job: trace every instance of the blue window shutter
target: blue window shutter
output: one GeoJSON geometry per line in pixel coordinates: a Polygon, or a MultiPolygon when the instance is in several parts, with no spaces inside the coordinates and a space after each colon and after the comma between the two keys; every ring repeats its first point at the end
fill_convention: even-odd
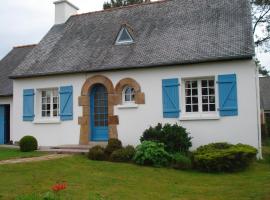
{"type": "Polygon", "coordinates": [[[237,85],[236,74],[228,74],[224,75],[220,75],[218,76],[219,92],[219,106],[220,116],[236,116],[238,115],[238,111],[237,92],[237,85]]]}
{"type": "Polygon", "coordinates": [[[62,121],[73,120],[73,87],[71,86],[66,86],[64,87],[60,87],[60,92],[59,90],[60,98],[60,118],[62,121]]]}
{"type": "Polygon", "coordinates": [[[24,90],[23,91],[23,121],[33,121],[35,116],[34,113],[34,89],[26,89],[24,90]]]}
{"type": "Polygon", "coordinates": [[[162,86],[163,104],[163,117],[166,118],[177,118],[180,116],[179,101],[179,80],[177,79],[165,79],[163,80],[162,81],[162,86]]]}

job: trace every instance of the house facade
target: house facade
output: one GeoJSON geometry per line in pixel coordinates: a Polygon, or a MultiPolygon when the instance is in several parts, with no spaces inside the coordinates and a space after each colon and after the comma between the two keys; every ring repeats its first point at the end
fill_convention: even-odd
{"type": "Polygon", "coordinates": [[[110,138],[118,138],[125,144],[137,145],[144,130],[159,123],[177,123],[186,128],[193,138],[193,148],[212,142],[248,143],[260,150],[261,146],[260,135],[260,115],[257,70],[253,60],[254,50],[252,39],[250,8],[248,1],[209,1],[203,0],[192,2],[170,0],[143,4],[78,15],[73,15],[77,8],[68,1],[56,1],[56,23],[48,33],[15,69],[10,76],[13,81],[13,96],[12,100],[13,116],[11,140],[18,141],[25,135],[34,135],[41,146],[51,146],[71,144],[88,144],[92,142],[105,142],[110,138]],[[66,6],[71,9],[61,9],[66,6]]]}

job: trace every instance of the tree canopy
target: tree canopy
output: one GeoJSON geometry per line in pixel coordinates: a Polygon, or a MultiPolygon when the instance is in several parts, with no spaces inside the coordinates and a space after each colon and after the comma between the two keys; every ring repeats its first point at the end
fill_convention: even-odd
{"type": "Polygon", "coordinates": [[[110,0],[110,3],[109,1],[105,2],[104,1],[103,8],[106,9],[112,8],[116,7],[120,7],[134,4],[144,3],[146,2],[150,2],[150,0],[110,0]]]}

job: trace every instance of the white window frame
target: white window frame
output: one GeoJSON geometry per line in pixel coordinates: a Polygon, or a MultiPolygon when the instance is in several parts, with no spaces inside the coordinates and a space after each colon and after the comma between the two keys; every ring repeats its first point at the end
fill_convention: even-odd
{"type": "Polygon", "coordinates": [[[130,34],[127,28],[126,27],[122,27],[117,37],[115,44],[118,45],[130,44],[134,43],[134,39],[133,38],[130,34]],[[129,40],[119,41],[121,36],[122,35],[124,30],[126,30],[126,31],[128,35],[131,39],[132,40],[129,40]]]}
{"type": "Polygon", "coordinates": [[[211,119],[220,119],[220,118],[218,110],[219,101],[218,96],[218,91],[217,80],[216,76],[203,76],[199,77],[186,77],[182,79],[181,84],[182,85],[181,90],[181,113],[180,120],[186,121],[187,120],[192,120],[211,119]],[[212,79],[214,80],[215,96],[215,111],[211,111],[203,112],[202,107],[202,90],[201,81],[204,80],[209,80],[212,79]],[[197,81],[198,85],[198,101],[199,111],[197,112],[186,112],[186,96],[185,89],[186,89],[185,85],[186,81],[197,81]]]}
{"type": "Polygon", "coordinates": [[[36,98],[35,103],[36,101],[35,107],[36,113],[36,117],[33,123],[41,124],[46,123],[60,123],[60,101],[59,88],[57,87],[54,87],[50,88],[40,88],[36,90],[36,98]],[[51,97],[50,104],[51,104],[50,109],[50,116],[42,116],[42,91],[49,91],[51,92],[50,99],[51,97]],[[57,116],[53,116],[53,90],[57,90],[58,94],[58,114],[57,116]]]}
{"type": "MultiPolygon", "coordinates": [[[[125,86],[122,92],[122,100],[123,104],[135,104],[135,91],[133,87],[128,85],[126,86],[125,86]],[[126,101],[125,95],[126,97],[126,91],[129,87],[130,88],[134,90],[134,99],[130,101],[126,101]]],[[[132,98],[132,93],[130,97],[132,98]]]]}

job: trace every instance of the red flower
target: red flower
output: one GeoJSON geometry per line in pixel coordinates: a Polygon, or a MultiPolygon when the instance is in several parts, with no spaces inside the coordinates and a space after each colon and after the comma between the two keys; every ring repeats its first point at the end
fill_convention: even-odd
{"type": "Polygon", "coordinates": [[[52,190],[55,192],[56,192],[66,189],[67,185],[66,183],[57,183],[59,184],[54,184],[56,185],[52,186],[52,190]]]}

